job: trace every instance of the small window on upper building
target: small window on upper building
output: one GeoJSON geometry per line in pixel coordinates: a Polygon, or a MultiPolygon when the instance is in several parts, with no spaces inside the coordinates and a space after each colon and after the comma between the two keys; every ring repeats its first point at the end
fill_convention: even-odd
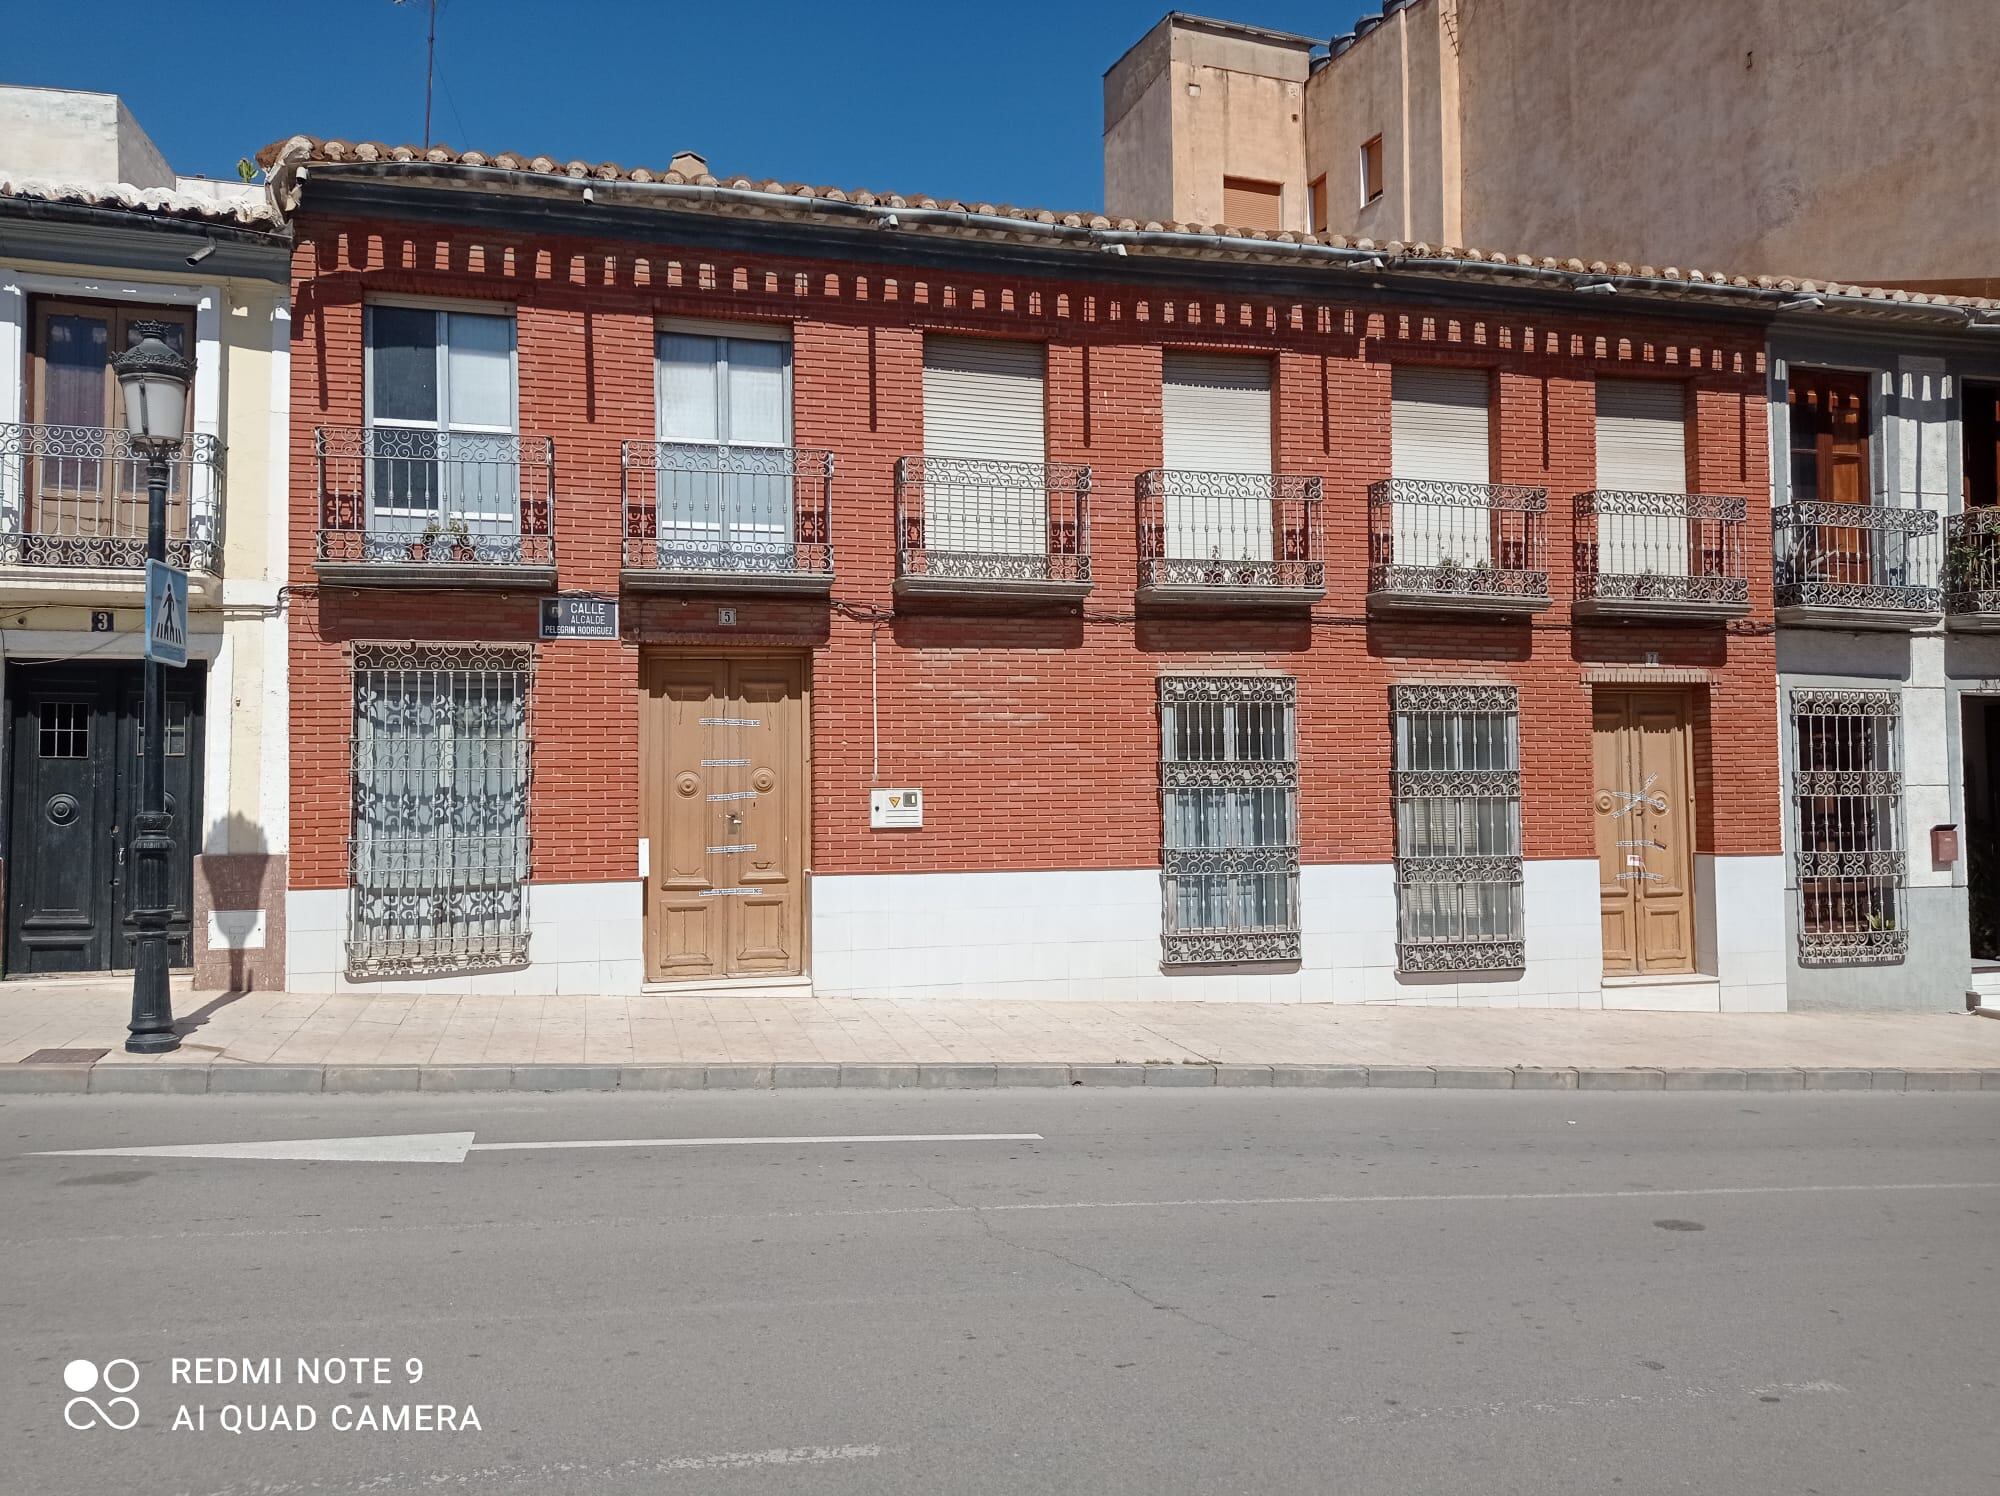
{"type": "Polygon", "coordinates": [[[1231,177],[1224,177],[1223,182],[1224,222],[1228,227],[1276,232],[1281,228],[1282,187],[1279,183],[1231,177]]]}
{"type": "Polygon", "coordinates": [[[1309,215],[1308,231],[1315,233],[1327,233],[1331,227],[1328,213],[1327,180],[1323,173],[1309,184],[1309,215]]]}
{"type": "Polygon", "coordinates": [[[1362,206],[1366,206],[1382,196],[1385,187],[1383,144],[1382,136],[1378,134],[1363,144],[1360,150],[1360,185],[1362,206]]]}

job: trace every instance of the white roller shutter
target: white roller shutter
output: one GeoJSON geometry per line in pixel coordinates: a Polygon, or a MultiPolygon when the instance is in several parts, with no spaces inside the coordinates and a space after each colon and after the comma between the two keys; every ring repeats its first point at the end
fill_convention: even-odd
{"type": "Polygon", "coordinates": [[[1271,363],[1265,358],[1169,351],[1164,356],[1163,418],[1164,422],[1163,465],[1168,469],[1269,474],[1272,470],[1271,363]]]}
{"type": "MultiPolygon", "coordinates": [[[[965,459],[973,462],[1044,464],[1045,350],[1040,344],[939,336],[926,337],[924,359],[924,455],[965,459]]],[[[974,467],[947,480],[937,470],[927,470],[923,501],[924,544],[932,551],[1045,555],[1048,547],[1047,494],[1038,476],[1031,482],[1001,471],[984,472],[974,467]]]]}
{"type": "Polygon", "coordinates": [[[1037,463],[1045,461],[1045,350],[1041,344],[930,335],[925,342],[924,390],[925,454],[977,459],[1037,463]]]}
{"type": "Polygon", "coordinates": [[[1679,382],[1660,380],[1606,380],[1596,382],[1596,482],[1599,489],[1667,493],[1685,493],[1687,472],[1685,390],[1679,382]]]}
{"type": "Polygon", "coordinates": [[[1266,358],[1169,351],[1163,358],[1163,459],[1167,470],[1165,496],[1166,556],[1180,560],[1270,560],[1274,528],[1268,489],[1259,483],[1242,484],[1200,476],[1219,473],[1267,475],[1272,471],[1271,362],[1266,358]]]}
{"type": "MultiPolygon", "coordinates": [[[[1398,478],[1484,485],[1490,481],[1489,376],[1482,370],[1399,368],[1392,369],[1392,475],[1398,478]]],[[[1446,504],[1398,502],[1394,516],[1393,554],[1396,564],[1420,567],[1454,566],[1469,567],[1492,563],[1489,510],[1474,502],[1446,504]]]]}
{"type": "Polygon", "coordinates": [[[1488,421],[1489,377],[1484,370],[1397,368],[1392,370],[1392,472],[1395,477],[1485,484],[1490,481],[1490,454],[1488,421]]]}
{"type": "MultiPolygon", "coordinates": [[[[1679,382],[1660,380],[1599,380],[1596,387],[1597,487],[1602,490],[1676,494],[1687,492],[1685,389],[1679,382]]],[[[1689,525],[1683,517],[1615,512],[1597,516],[1599,575],[1680,577],[1689,574],[1689,525]]]]}

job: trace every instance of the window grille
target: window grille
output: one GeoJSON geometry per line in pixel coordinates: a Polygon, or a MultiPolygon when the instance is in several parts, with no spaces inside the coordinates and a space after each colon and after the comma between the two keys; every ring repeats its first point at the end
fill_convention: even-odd
{"type": "Polygon", "coordinates": [[[1517,690],[1507,685],[1409,685],[1392,688],[1394,727],[1393,793],[1395,806],[1399,968],[1406,972],[1508,970],[1525,966],[1517,690]]]}
{"type": "Polygon", "coordinates": [[[1807,966],[1902,960],[1908,949],[1901,902],[1907,865],[1901,830],[1900,699],[1898,692],[1859,690],[1792,691],[1790,711],[1795,743],[1792,794],[1795,815],[1800,959],[1807,966]]]}
{"type": "Polygon", "coordinates": [[[492,968],[524,963],[528,954],[527,906],[529,774],[527,720],[532,654],[528,647],[363,646],[356,650],[353,796],[347,965],[350,977],[492,968]]]}
{"type": "Polygon", "coordinates": [[[1296,681],[1281,677],[1183,677],[1161,679],[1164,963],[1171,965],[1299,960],[1298,886],[1296,681]]]}

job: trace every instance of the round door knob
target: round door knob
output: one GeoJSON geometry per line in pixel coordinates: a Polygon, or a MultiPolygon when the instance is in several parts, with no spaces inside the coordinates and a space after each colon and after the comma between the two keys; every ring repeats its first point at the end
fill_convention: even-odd
{"type": "Polygon", "coordinates": [[[1596,808],[1599,813],[1609,813],[1614,807],[1614,796],[1608,791],[1601,791],[1596,794],[1596,808]]]}
{"type": "Polygon", "coordinates": [[[767,793],[775,786],[776,777],[773,771],[768,768],[759,768],[754,772],[751,782],[754,789],[760,793],[767,793]]]}
{"type": "Polygon", "coordinates": [[[684,772],[675,780],[675,788],[682,797],[692,797],[700,788],[700,777],[692,772],[684,772]]]}

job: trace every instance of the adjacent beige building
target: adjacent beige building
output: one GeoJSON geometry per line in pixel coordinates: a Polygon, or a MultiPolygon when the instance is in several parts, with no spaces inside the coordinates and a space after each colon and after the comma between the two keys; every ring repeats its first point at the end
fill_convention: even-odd
{"type": "Polygon", "coordinates": [[[173,963],[203,989],[282,985],[287,791],[284,508],[289,453],[290,243],[262,185],[179,176],[116,95],[0,86],[0,976],[13,977],[129,969],[130,851],[136,795],[147,513],[147,464],[129,443],[112,361],[154,326],[192,362],[185,440],[169,465],[167,559],[189,573],[188,665],[165,670],[166,790],[174,820],[169,933],[173,963]]]}
{"type": "Polygon", "coordinates": [[[2000,61],[1995,0],[1684,0],[1669,4],[1598,0],[1389,0],[1351,34],[1328,41],[1171,12],[1108,70],[1104,84],[1106,211],[1114,216],[1597,257],[1988,295],[2000,293],[2000,118],[1990,99],[2000,61]]]}

